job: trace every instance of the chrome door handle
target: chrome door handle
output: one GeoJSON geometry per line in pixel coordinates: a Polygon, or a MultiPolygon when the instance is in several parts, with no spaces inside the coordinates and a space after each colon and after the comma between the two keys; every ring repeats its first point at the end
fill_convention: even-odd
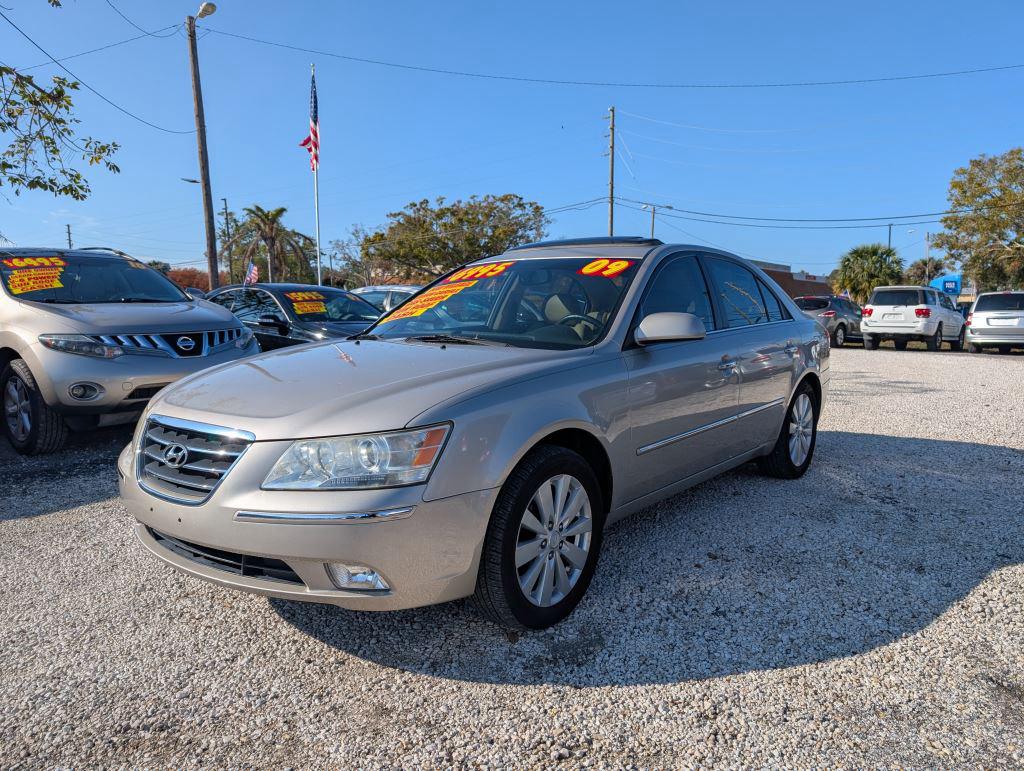
{"type": "Polygon", "coordinates": [[[791,345],[784,349],[785,353],[791,355],[796,355],[799,351],[799,347],[795,345],[791,345]]]}
{"type": "Polygon", "coordinates": [[[730,360],[728,361],[724,361],[717,366],[720,371],[730,371],[735,370],[737,366],[737,362],[734,360],[730,360]]]}

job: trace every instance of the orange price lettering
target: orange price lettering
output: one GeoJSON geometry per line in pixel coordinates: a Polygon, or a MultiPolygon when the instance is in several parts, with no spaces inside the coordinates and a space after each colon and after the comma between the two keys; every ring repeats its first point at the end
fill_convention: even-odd
{"type": "Polygon", "coordinates": [[[468,267],[457,271],[446,279],[445,283],[451,283],[464,280],[496,277],[513,265],[515,261],[508,261],[506,262],[490,263],[468,267]]]}
{"type": "Polygon", "coordinates": [[[592,261],[581,268],[577,273],[581,275],[599,275],[608,278],[614,277],[629,268],[634,262],[630,260],[612,260],[605,258],[601,258],[592,261]]]}
{"type": "Polygon", "coordinates": [[[2,263],[11,268],[42,267],[65,267],[68,263],[60,257],[54,256],[52,257],[19,257],[4,259],[2,263]]]}

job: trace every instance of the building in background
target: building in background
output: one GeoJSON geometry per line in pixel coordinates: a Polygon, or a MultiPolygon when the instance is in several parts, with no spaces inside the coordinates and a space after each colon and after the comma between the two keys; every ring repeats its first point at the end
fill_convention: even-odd
{"type": "Polygon", "coordinates": [[[791,297],[830,295],[834,293],[827,276],[819,276],[800,271],[794,272],[789,265],[753,260],[751,261],[766,272],[791,297]]]}

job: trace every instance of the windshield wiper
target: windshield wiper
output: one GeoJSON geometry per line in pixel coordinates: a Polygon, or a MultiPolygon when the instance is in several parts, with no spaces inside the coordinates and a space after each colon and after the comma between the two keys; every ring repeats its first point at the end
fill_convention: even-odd
{"type": "Polygon", "coordinates": [[[406,340],[431,343],[475,345],[492,345],[496,343],[479,339],[439,333],[440,334],[432,334],[406,337],[406,340]]]}
{"type": "Polygon", "coordinates": [[[381,339],[379,336],[373,333],[361,332],[363,333],[354,334],[345,339],[352,340],[377,340],[381,339]]]}
{"type": "Polygon", "coordinates": [[[155,299],[151,299],[131,297],[123,297],[111,302],[130,303],[167,303],[180,302],[177,300],[155,299]]]}

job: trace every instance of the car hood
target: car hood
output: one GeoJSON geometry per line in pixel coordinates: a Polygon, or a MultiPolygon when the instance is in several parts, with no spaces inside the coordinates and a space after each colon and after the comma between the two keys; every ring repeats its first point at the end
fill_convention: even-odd
{"type": "Polygon", "coordinates": [[[325,321],[321,322],[304,322],[300,325],[306,330],[313,331],[322,332],[330,336],[348,336],[362,331],[370,326],[374,322],[352,321],[347,322],[337,321],[325,321]]]}
{"type": "Polygon", "coordinates": [[[85,334],[133,334],[179,332],[193,332],[231,328],[239,326],[238,322],[232,314],[224,308],[204,301],[194,302],[154,303],[105,303],[74,305],[60,305],[32,306],[37,313],[51,317],[59,317],[67,329],[53,328],[50,332],[76,331],[85,334]]]}
{"type": "Polygon", "coordinates": [[[364,340],[321,343],[287,348],[213,368],[181,380],[163,390],[150,406],[153,413],[250,431],[260,440],[292,439],[380,431],[404,427],[425,410],[441,402],[467,392],[503,386],[516,380],[576,365],[593,350],[555,351],[484,345],[442,345],[427,343],[364,340]]]}

